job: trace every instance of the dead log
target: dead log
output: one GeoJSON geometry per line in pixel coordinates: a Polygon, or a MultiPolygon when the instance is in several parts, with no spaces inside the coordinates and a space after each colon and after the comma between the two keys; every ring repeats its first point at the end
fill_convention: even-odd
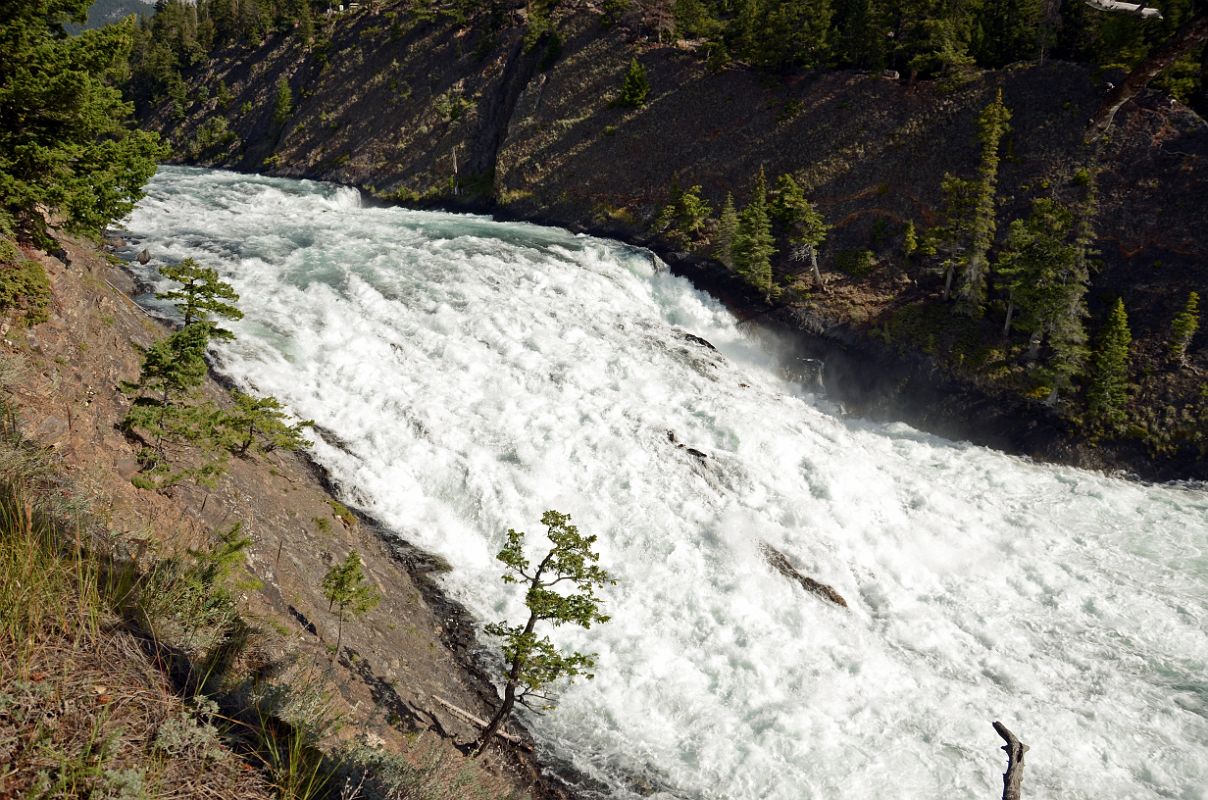
{"type": "Polygon", "coordinates": [[[1004,787],[1002,796],[1002,800],[1020,800],[1024,763],[1024,755],[1030,748],[1021,741],[1000,722],[994,721],[993,728],[1006,743],[1001,749],[1007,753],[1008,759],[1007,769],[1003,776],[1004,787]]]}
{"type": "Polygon", "coordinates": [[[786,577],[797,582],[808,592],[844,608],[848,607],[846,600],[833,588],[798,572],[783,553],[765,542],[760,544],[760,549],[769,565],[786,577]]]}
{"type": "MultiPolygon", "coordinates": [[[[433,699],[454,713],[467,721],[484,729],[487,727],[487,722],[465,710],[436,695],[431,695],[433,699]]],[[[500,730],[496,732],[497,736],[525,750],[531,750],[531,746],[525,741],[519,737],[500,730]]]]}
{"type": "Polygon", "coordinates": [[[1152,52],[1126,76],[1122,82],[1111,90],[1092,119],[1087,132],[1087,141],[1094,141],[1110,128],[1119,109],[1145,89],[1149,83],[1179,59],[1208,42],[1208,13],[1201,12],[1187,21],[1173,37],[1152,52]]]}
{"type": "Polygon", "coordinates": [[[1128,13],[1136,15],[1142,18],[1162,18],[1161,12],[1156,8],[1147,7],[1147,3],[1136,4],[1114,0],[1082,0],[1086,4],[1103,11],[1128,13]]]}

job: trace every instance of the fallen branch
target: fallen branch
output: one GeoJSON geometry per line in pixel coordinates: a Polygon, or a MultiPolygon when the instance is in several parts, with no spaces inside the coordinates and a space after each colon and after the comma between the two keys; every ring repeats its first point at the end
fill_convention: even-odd
{"type": "Polygon", "coordinates": [[[1129,13],[1145,18],[1163,18],[1159,9],[1147,7],[1146,3],[1139,4],[1122,2],[1115,0],[1082,0],[1086,4],[1103,11],[1129,13]]]}
{"type": "MultiPolygon", "coordinates": [[[[433,699],[454,713],[471,723],[481,728],[486,729],[487,722],[475,716],[469,712],[456,706],[444,699],[435,695],[431,695],[433,699]]],[[[521,738],[511,734],[499,730],[496,735],[517,746],[523,749],[531,751],[531,746],[521,738]]]]}
{"type": "Polygon", "coordinates": [[[1020,800],[1024,763],[1024,755],[1030,748],[1022,742],[1000,722],[994,721],[993,726],[998,735],[1007,743],[1001,748],[1008,754],[1008,767],[1003,776],[1004,787],[1002,796],[1002,800],[1020,800]]]}

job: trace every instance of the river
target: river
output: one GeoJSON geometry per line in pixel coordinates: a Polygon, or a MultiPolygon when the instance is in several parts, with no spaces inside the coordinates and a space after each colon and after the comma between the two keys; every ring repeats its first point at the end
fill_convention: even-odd
{"type": "Polygon", "coordinates": [[[493,558],[510,526],[539,538],[543,510],[567,511],[583,531],[598,535],[602,562],[619,581],[603,593],[612,621],[587,631],[557,629],[556,642],[600,654],[596,678],[565,689],[556,711],[528,719],[547,758],[565,761],[609,787],[608,796],[743,800],[997,797],[1005,761],[990,721],[1000,718],[1030,746],[1024,790],[1037,798],[1208,798],[1208,493],[1203,485],[1150,485],[1025,460],[893,425],[852,419],[777,368],[780,358],[713,299],[670,273],[646,251],[555,229],[472,216],[367,206],[354,190],[321,183],[164,166],[125,226],[162,263],[190,256],[218,269],[242,296],[236,341],[216,347],[218,367],[241,387],[279,396],[296,414],[319,422],[314,454],[351,502],[454,566],[443,586],[484,622],[521,614],[520,598],[493,558]],[[770,568],[759,547],[764,541],[848,599],[847,610],[824,602],[770,568]]]}

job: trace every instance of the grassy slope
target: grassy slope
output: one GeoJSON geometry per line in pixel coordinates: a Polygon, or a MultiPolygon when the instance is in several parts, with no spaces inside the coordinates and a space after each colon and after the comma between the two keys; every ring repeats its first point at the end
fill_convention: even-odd
{"type": "MultiPolygon", "coordinates": [[[[135,446],[117,430],[128,401],[117,385],[137,375],[140,349],[166,333],[118,288],[133,289],[126,274],[91,244],[64,237],[70,265],[27,250],[24,255],[45,270],[50,290],[47,320],[33,323],[11,310],[3,318],[3,392],[17,425],[8,439],[38,467],[32,484],[20,459],[1,457],[2,517],[5,594],[0,611],[5,624],[0,676],[12,714],[0,708],[0,750],[35,731],[42,739],[4,779],[24,787],[87,767],[91,787],[109,786],[105,771],[142,771],[147,798],[192,795],[179,789],[197,779],[201,796],[306,796],[297,783],[321,775],[332,790],[351,773],[361,797],[374,798],[403,785],[416,798],[503,798],[529,793],[553,797],[524,753],[501,750],[473,763],[453,745],[471,740],[477,731],[433,700],[435,694],[485,717],[494,692],[448,648],[452,636],[466,634],[455,607],[430,604],[425,591],[368,521],[358,521],[326,491],[311,465],[290,454],[274,454],[264,460],[233,459],[227,474],[211,491],[184,485],[163,494],[133,487],[135,446]],[[318,589],[327,565],[354,548],[363,553],[368,576],[384,593],[383,605],[365,617],[345,622],[341,653],[332,654],[337,622],[318,589]],[[193,710],[195,692],[218,698],[240,749],[254,751],[234,766],[188,772],[209,757],[209,733],[171,732],[197,741],[174,755],[157,744],[162,725],[210,724],[193,710]],[[199,587],[204,557],[236,520],[252,541],[225,578],[199,587]],[[46,695],[70,706],[70,724],[48,732],[28,711],[46,695]],[[131,572],[119,592],[96,585],[106,559],[117,555],[131,572]],[[44,610],[29,598],[25,574],[44,583],[34,599],[53,603],[44,610]],[[33,530],[21,522],[26,498],[39,513],[33,530]],[[360,783],[356,764],[372,764],[376,778],[360,783]],[[83,530],[86,556],[71,549],[83,530]],[[27,544],[35,534],[47,543],[40,551],[27,544]],[[246,763],[256,768],[241,788],[246,763]],[[59,500],[74,497],[69,510],[59,500]]],[[[225,390],[211,382],[205,391],[226,404],[225,390]]]]}

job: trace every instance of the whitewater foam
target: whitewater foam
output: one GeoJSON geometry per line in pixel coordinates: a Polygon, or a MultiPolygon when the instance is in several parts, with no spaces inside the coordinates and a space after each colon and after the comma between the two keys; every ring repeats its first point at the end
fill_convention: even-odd
{"type": "Polygon", "coordinates": [[[362,207],[354,191],[325,184],[164,167],[126,225],[160,264],[191,256],[217,268],[242,295],[238,340],[217,350],[220,367],[244,388],[275,394],[340,440],[317,438],[315,454],[354,503],[454,565],[445,587],[485,621],[520,614],[517,594],[500,583],[494,555],[508,526],[540,534],[538,518],[547,507],[571,513],[583,530],[599,535],[602,560],[620,581],[605,594],[613,621],[587,632],[557,630],[558,642],[599,652],[598,678],[569,688],[556,712],[531,720],[543,750],[601,781],[620,799],[660,789],[665,797],[754,799],[996,797],[1004,762],[989,721],[1002,718],[1030,747],[1026,785],[1030,797],[1208,798],[1208,497],[1202,487],[1141,485],[1067,468],[1039,465],[911,430],[841,418],[802,385],[782,379],[775,360],[719,304],[661,268],[645,251],[552,229],[469,216],[362,207]],[[848,611],[823,603],[771,569],[758,550],[764,540],[849,599],[848,611]],[[685,332],[708,339],[718,352],[683,337],[685,332]]]}

